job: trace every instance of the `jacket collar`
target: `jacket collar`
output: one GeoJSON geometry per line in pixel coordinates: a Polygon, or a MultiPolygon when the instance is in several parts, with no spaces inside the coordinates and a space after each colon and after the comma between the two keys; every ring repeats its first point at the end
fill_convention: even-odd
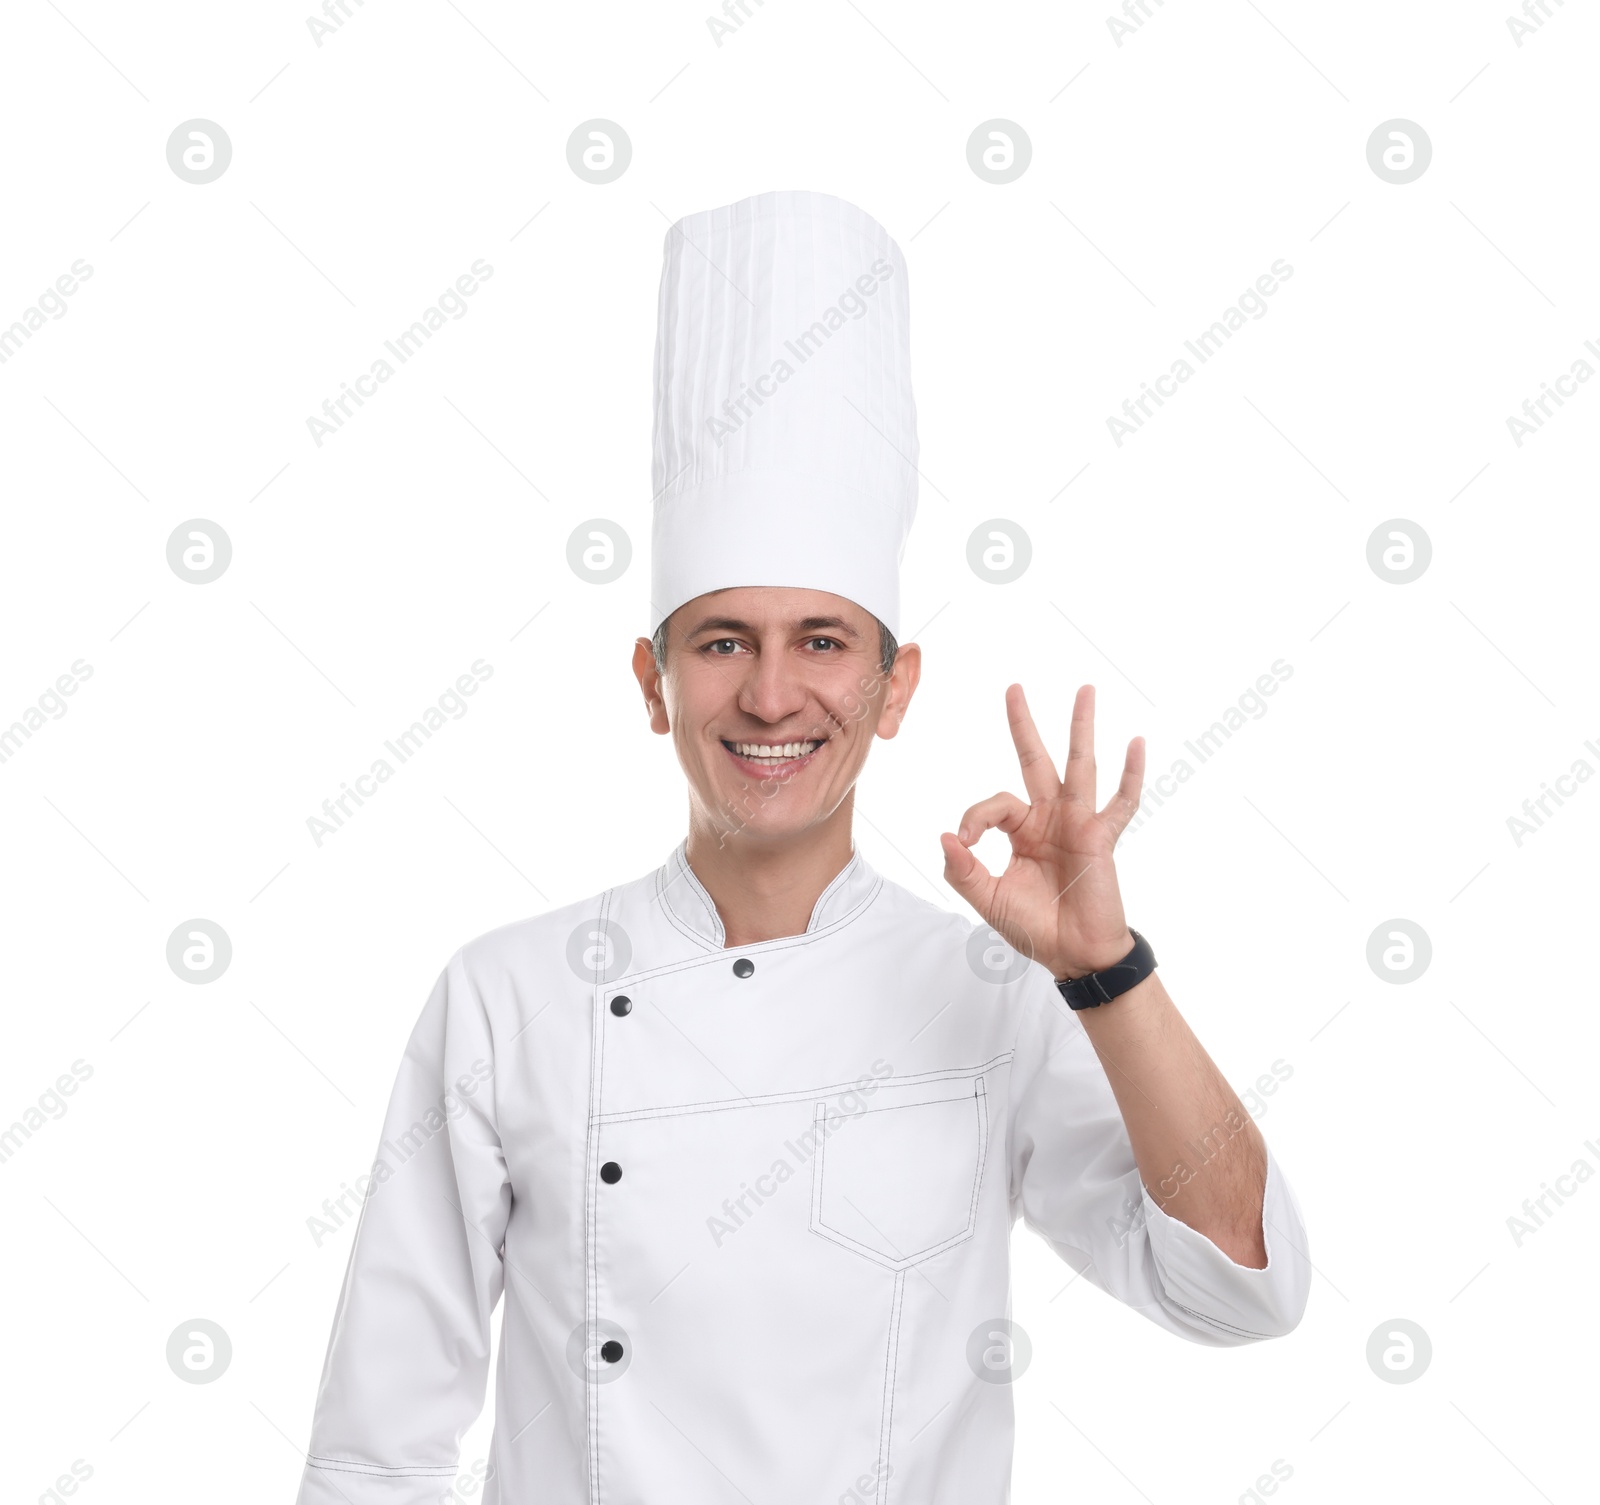
{"type": "MultiPolygon", "coordinates": [[[[722,949],[726,943],[723,924],[714,902],[686,859],[686,836],[655,875],[655,896],[675,926],[708,948],[722,949]]],[[[852,836],[851,857],[817,899],[805,931],[809,934],[836,923],[873,895],[883,880],[867,865],[852,836]]]]}

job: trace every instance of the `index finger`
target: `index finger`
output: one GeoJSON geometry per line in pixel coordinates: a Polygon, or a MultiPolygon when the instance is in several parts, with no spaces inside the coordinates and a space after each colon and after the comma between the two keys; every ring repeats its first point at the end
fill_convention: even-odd
{"type": "Polygon", "coordinates": [[[1018,755],[1025,786],[1031,800],[1037,801],[1055,797],[1059,793],[1060,783],[1051,760],[1031,716],[1020,683],[1008,687],[1006,694],[1009,724],[1018,755]]]}

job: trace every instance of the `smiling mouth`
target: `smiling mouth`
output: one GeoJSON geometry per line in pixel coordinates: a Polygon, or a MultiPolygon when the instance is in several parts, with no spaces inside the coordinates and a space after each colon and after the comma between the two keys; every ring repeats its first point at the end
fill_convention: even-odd
{"type": "Polygon", "coordinates": [[[797,768],[807,762],[816,751],[823,746],[826,739],[803,739],[778,743],[762,743],[720,739],[735,761],[762,771],[797,768]]]}

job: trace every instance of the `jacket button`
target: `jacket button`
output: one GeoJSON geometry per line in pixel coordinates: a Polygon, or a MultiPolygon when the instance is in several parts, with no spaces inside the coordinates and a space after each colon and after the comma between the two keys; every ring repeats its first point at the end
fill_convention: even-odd
{"type": "Polygon", "coordinates": [[[612,999],[610,1005],[611,1012],[616,1016],[621,1017],[627,1015],[631,1010],[632,1006],[631,999],[626,996],[617,996],[612,999]]]}
{"type": "Polygon", "coordinates": [[[611,1161],[604,1164],[601,1169],[600,1174],[603,1181],[612,1185],[621,1179],[622,1173],[621,1166],[617,1162],[611,1161]]]}
{"type": "Polygon", "coordinates": [[[614,1364],[620,1361],[624,1352],[622,1344],[615,1340],[610,1340],[603,1344],[600,1350],[601,1357],[605,1362],[614,1364]]]}
{"type": "Polygon", "coordinates": [[[750,959],[741,957],[733,963],[733,973],[740,978],[747,978],[753,974],[754,964],[750,959]]]}

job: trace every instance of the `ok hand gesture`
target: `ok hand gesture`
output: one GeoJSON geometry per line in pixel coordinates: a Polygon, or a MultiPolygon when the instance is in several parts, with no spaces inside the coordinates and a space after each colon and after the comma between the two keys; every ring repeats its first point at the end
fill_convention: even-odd
{"type": "Polygon", "coordinates": [[[942,833],[946,881],[1021,954],[1041,963],[1058,979],[1098,970],[1118,962],[1135,944],[1126,924],[1112,854],[1117,838],[1138,809],[1146,755],[1142,736],[1130,741],[1119,787],[1102,810],[1095,811],[1096,777],[1093,743],[1094,687],[1087,684],[1079,688],[1073,708],[1068,758],[1060,779],[1032,720],[1021,686],[1013,683],[1006,691],[1008,718],[1030,804],[1009,793],[999,793],[968,808],[954,833],[942,833]],[[996,878],[969,849],[993,826],[1007,833],[1012,847],[1010,862],[996,878]]]}

